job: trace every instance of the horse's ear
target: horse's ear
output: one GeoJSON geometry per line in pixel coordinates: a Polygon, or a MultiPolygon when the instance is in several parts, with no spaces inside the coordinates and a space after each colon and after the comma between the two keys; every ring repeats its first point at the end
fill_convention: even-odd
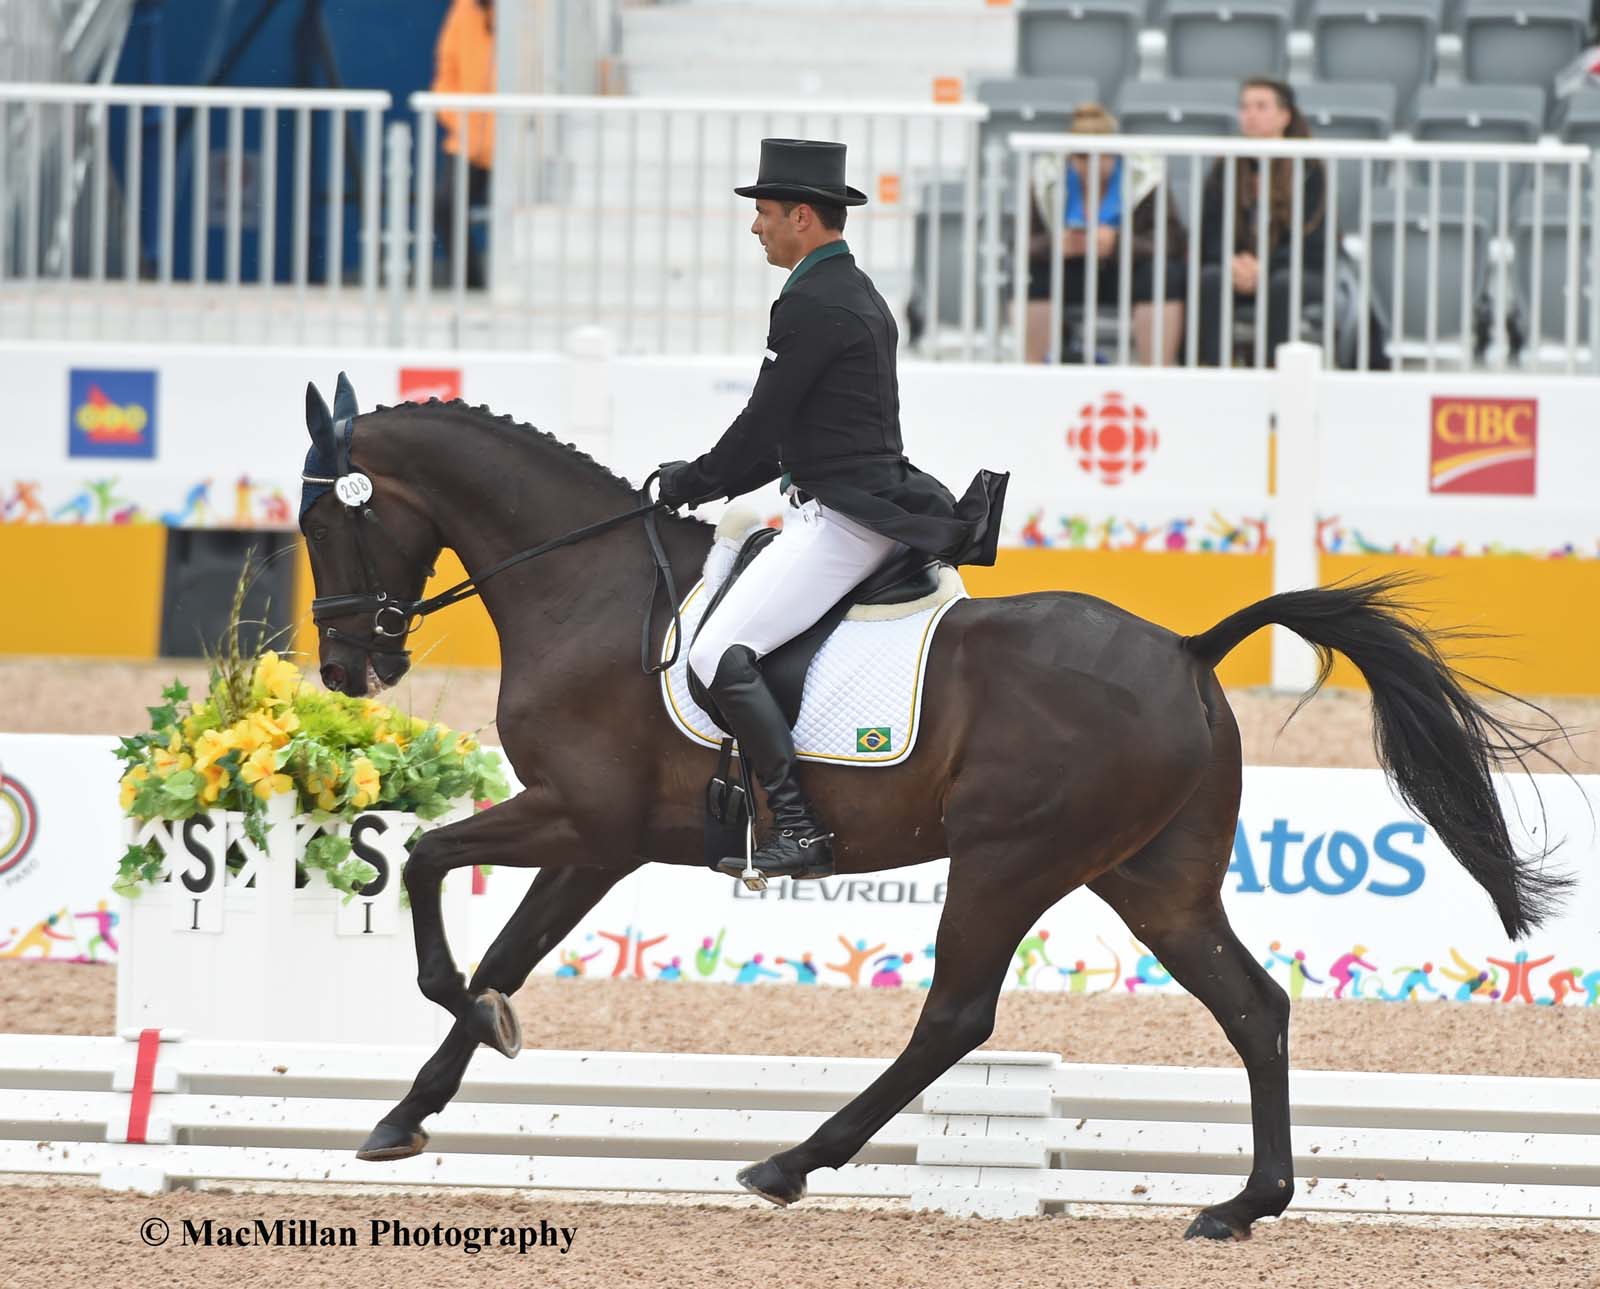
{"type": "Polygon", "coordinates": [[[333,407],[333,418],[335,422],[342,420],[355,418],[359,412],[358,401],[352,385],[345,372],[341,371],[338,377],[333,407]]]}
{"type": "Polygon", "coordinates": [[[314,445],[328,462],[336,460],[332,416],[326,403],[313,382],[308,382],[306,393],[306,418],[307,428],[314,445]]]}

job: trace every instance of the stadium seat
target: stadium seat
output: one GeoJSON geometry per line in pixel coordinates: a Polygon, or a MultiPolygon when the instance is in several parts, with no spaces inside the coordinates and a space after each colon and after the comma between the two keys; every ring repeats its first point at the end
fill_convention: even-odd
{"type": "Polygon", "coordinates": [[[1058,133],[1068,131],[1073,111],[1079,104],[1096,99],[1100,88],[1093,78],[1080,76],[1048,78],[1004,78],[984,80],[977,85],[976,100],[989,108],[989,117],[980,130],[980,156],[991,138],[1003,143],[1009,134],[1017,132],[1058,133]]]}
{"type": "MultiPolygon", "coordinates": [[[[1361,140],[1386,140],[1393,131],[1396,96],[1394,86],[1385,83],[1330,82],[1309,84],[1297,89],[1297,100],[1315,138],[1361,140]]],[[[1359,228],[1361,164],[1358,160],[1337,161],[1337,231],[1341,234],[1357,232],[1359,228]]],[[[1375,163],[1371,169],[1374,185],[1382,178],[1381,167],[1375,163]]]]}
{"type": "MultiPolygon", "coordinates": [[[[1540,285],[1538,328],[1541,344],[1564,344],[1566,335],[1565,308],[1572,279],[1568,271],[1568,249],[1571,236],[1567,193],[1563,190],[1545,191],[1542,211],[1536,211],[1532,191],[1525,192],[1519,204],[1514,227],[1514,261],[1517,290],[1525,318],[1533,319],[1533,284],[1536,271],[1540,285]],[[1534,226],[1543,226],[1539,262],[1534,263],[1534,226]]],[[[1589,343],[1593,282],[1589,269],[1593,234],[1588,217],[1589,193],[1582,193],[1579,204],[1579,270],[1577,277],[1581,292],[1577,309],[1577,337],[1580,343],[1589,343]]]]}
{"type": "MultiPolygon", "coordinates": [[[[964,260],[963,235],[965,184],[958,180],[944,180],[939,184],[938,313],[934,334],[942,327],[957,327],[961,324],[964,260]]],[[[929,327],[928,271],[934,186],[930,183],[921,186],[914,226],[912,277],[907,315],[911,342],[918,343],[929,327]]],[[[1003,240],[1010,237],[1012,223],[1003,216],[1000,234],[1003,240]]]]}
{"type": "MultiPolygon", "coordinates": [[[[1419,92],[1412,135],[1420,141],[1447,141],[1530,144],[1538,142],[1546,112],[1545,90],[1529,86],[1475,85],[1471,86],[1427,86],[1419,92]]],[[[1500,165],[1482,162],[1473,167],[1473,186],[1480,201],[1496,202],[1500,178],[1500,165]]],[[[1467,182],[1463,163],[1448,162],[1439,164],[1439,180],[1442,186],[1461,187],[1467,182]]],[[[1506,167],[1510,199],[1513,203],[1531,171],[1525,164],[1506,167]]],[[[1428,184],[1431,166],[1420,161],[1410,166],[1409,180],[1415,184],[1428,184]]]]}
{"type": "Polygon", "coordinates": [[[1474,84],[1513,84],[1550,88],[1557,73],[1583,51],[1588,25],[1588,0],[1468,0],[1462,26],[1462,73],[1464,81],[1474,84]]]}
{"type": "MultiPolygon", "coordinates": [[[[1138,135],[1223,136],[1237,134],[1238,81],[1193,81],[1137,81],[1124,84],[1118,101],[1117,114],[1122,133],[1138,135]]],[[[1189,225],[1189,195],[1192,185],[1190,160],[1186,157],[1168,158],[1169,198],[1183,223],[1189,225]]],[[[1210,158],[1200,158],[1198,178],[1201,183],[1210,165],[1210,158]]]]}
{"type": "Polygon", "coordinates": [[[1137,77],[1139,68],[1138,35],[1146,20],[1147,0],[1030,0],[1017,11],[1017,74],[1024,77],[1091,77],[1097,84],[1097,101],[1110,104],[1120,83],[1137,77]]]}
{"type": "MultiPolygon", "coordinates": [[[[1412,346],[1426,340],[1429,296],[1428,285],[1430,227],[1427,204],[1416,191],[1407,190],[1403,230],[1400,223],[1398,194],[1391,188],[1379,188],[1373,194],[1370,244],[1371,266],[1370,286],[1373,300],[1388,323],[1389,336],[1412,346]],[[1392,275],[1403,236],[1404,254],[1403,277],[1403,316],[1397,318],[1392,275]]],[[[1469,224],[1465,191],[1457,188],[1440,191],[1437,261],[1439,276],[1435,317],[1438,342],[1453,346],[1462,343],[1461,314],[1464,295],[1470,312],[1484,286],[1491,225],[1487,211],[1480,206],[1473,211],[1471,261],[1467,277],[1462,274],[1462,253],[1469,224]]]]}
{"type": "Polygon", "coordinates": [[[1395,124],[1402,127],[1410,123],[1417,89],[1432,80],[1436,66],[1436,40],[1440,10],[1438,0],[1320,0],[1312,17],[1314,75],[1321,81],[1387,82],[1396,90],[1395,124]]]}
{"type": "Polygon", "coordinates": [[[1560,110],[1561,120],[1559,134],[1562,141],[1586,146],[1593,150],[1600,150],[1600,88],[1584,88],[1562,102],[1560,110]]]}
{"type": "Polygon", "coordinates": [[[1292,22],[1296,0],[1169,0],[1165,24],[1167,76],[1175,78],[1242,78],[1253,75],[1287,76],[1287,38],[1292,22]]]}

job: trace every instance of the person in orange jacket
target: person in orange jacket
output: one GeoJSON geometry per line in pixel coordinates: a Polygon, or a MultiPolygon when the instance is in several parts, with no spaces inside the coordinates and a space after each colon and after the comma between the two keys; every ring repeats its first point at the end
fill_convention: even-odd
{"type": "MultiPolygon", "coordinates": [[[[433,92],[477,94],[495,91],[494,0],[453,0],[437,40],[433,92]]],[[[442,145],[446,156],[436,187],[434,224],[448,262],[454,251],[454,220],[457,159],[464,149],[467,161],[467,207],[487,205],[494,140],[494,118],[490,113],[467,112],[464,132],[460,113],[440,111],[438,119],[444,134],[442,145]]],[[[466,241],[467,256],[466,279],[468,287],[481,288],[485,283],[484,261],[469,232],[466,241]]]]}

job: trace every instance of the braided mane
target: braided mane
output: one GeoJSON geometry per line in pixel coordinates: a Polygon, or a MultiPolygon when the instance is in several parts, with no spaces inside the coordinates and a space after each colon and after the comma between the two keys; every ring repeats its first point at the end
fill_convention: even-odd
{"type": "Polygon", "coordinates": [[[536,436],[559,450],[569,458],[584,465],[596,478],[630,493],[637,491],[634,484],[571,443],[563,442],[548,432],[539,429],[528,423],[516,421],[510,414],[497,414],[486,405],[474,406],[459,398],[447,401],[431,398],[425,403],[408,402],[393,406],[377,405],[373,413],[393,413],[412,414],[441,408],[462,413],[536,436]]]}

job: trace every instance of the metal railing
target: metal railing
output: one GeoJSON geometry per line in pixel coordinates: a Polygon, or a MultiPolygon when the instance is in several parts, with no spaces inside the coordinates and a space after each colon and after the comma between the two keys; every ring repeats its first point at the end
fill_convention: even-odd
{"type": "Polygon", "coordinates": [[[55,333],[166,339],[249,340],[377,340],[382,113],[392,102],[388,93],[166,87],[0,84],[0,334],[31,336],[55,333]]]}
{"type": "MultiPolygon", "coordinates": [[[[1063,255],[1048,255],[1049,290],[1043,301],[1030,301],[1026,289],[1011,290],[1010,360],[1025,361],[1030,324],[1047,337],[1046,361],[1129,361],[1134,308],[1151,305],[1149,356],[1161,356],[1169,302],[1183,305],[1183,364],[1270,366],[1269,334],[1319,343],[1332,364],[1365,371],[1376,365],[1507,367],[1520,346],[1526,363],[1571,372],[1600,365],[1600,159],[1581,146],[1343,141],[1013,133],[1012,278],[1020,289],[1030,268],[1040,272],[1034,220],[1045,223],[1047,246],[1064,246],[1065,202],[1055,200],[1047,216],[1034,214],[1040,173],[1059,175],[1071,155],[1095,157],[1148,158],[1159,165],[1162,181],[1152,190],[1154,242],[1147,269],[1148,301],[1132,298],[1134,201],[1120,202],[1113,266],[1082,255],[1082,293],[1069,300],[1063,255]],[[1289,160],[1287,239],[1271,232],[1271,161],[1289,160]],[[1188,238],[1185,254],[1167,254],[1168,210],[1175,205],[1188,238]],[[1258,280],[1248,292],[1237,287],[1231,259],[1252,254],[1258,280]],[[1321,220],[1307,208],[1308,171],[1317,165],[1322,171],[1321,220]],[[1238,204],[1240,182],[1255,184],[1253,200],[1238,204]],[[1246,209],[1254,230],[1235,228],[1239,209],[1246,209]],[[1167,296],[1168,277],[1182,283],[1182,295],[1167,296]],[[1063,343],[1070,324],[1080,340],[1074,348],[1063,343]],[[1355,194],[1340,194],[1353,178],[1355,194]]],[[[1085,244],[1097,245],[1102,197],[1100,165],[1083,165],[1085,244]]],[[[998,260],[1001,250],[986,241],[984,260],[998,260]]]]}
{"type": "MultiPolygon", "coordinates": [[[[582,323],[609,328],[623,353],[744,353],[760,341],[783,273],[769,269],[748,231],[752,205],[732,192],[754,178],[763,136],[834,138],[850,146],[849,178],[872,199],[849,213],[849,245],[903,323],[902,337],[920,357],[1024,360],[1031,324],[1048,361],[1151,361],[1173,351],[1182,364],[1270,366],[1272,340],[1297,337],[1323,345],[1330,366],[1600,368],[1600,162],[1578,146],[1027,134],[987,138],[983,105],[546,96],[412,96],[418,126],[383,125],[384,93],[0,84],[0,335],[555,349],[582,323]],[[1133,252],[1133,201],[1122,204],[1111,261],[1082,258],[1082,288],[1068,291],[1063,257],[1036,254],[1035,229],[1057,246],[1065,229],[1064,202],[1035,218],[1036,176],[1076,154],[1145,158],[1160,167],[1151,253],[1133,252]],[[493,120],[494,162],[485,175],[440,145],[444,113],[493,120]],[[1202,236],[1282,266],[1253,293],[1237,290],[1222,258],[1202,253],[1202,236]],[[1273,242],[1266,161],[1290,163],[1288,238],[1273,242]],[[1309,244],[1306,178],[1317,167],[1323,178],[1321,228],[1309,244]],[[1248,227],[1235,228],[1240,183],[1255,184],[1248,227]],[[1168,211],[1189,242],[1181,256],[1167,246],[1168,211]],[[1201,220],[1214,168],[1217,229],[1201,220]]],[[[1099,167],[1087,167],[1086,236],[1098,237],[1099,167]]]]}
{"type": "Polygon", "coordinates": [[[847,143],[852,181],[869,190],[870,204],[850,210],[845,233],[853,252],[886,297],[921,332],[949,319],[958,335],[951,342],[970,356],[977,347],[976,224],[981,106],[855,102],[834,111],[813,101],[695,100],[552,96],[415,96],[409,101],[419,116],[414,227],[418,271],[407,333],[430,343],[556,344],[574,324],[597,323],[613,328],[624,351],[726,352],[744,349],[765,333],[767,311],[782,279],[769,271],[749,232],[753,204],[734,195],[733,187],[754,181],[761,137],[822,137],[847,143]],[[436,140],[441,112],[464,112],[492,117],[495,143],[485,277],[492,291],[470,292],[469,161],[463,152],[439,153],[436,140]],[[941,238],[960,240],[959,270],[941,273],[941,238]],[[441,215],[448,227],[436,284],[432,265],[441,215]]]}

